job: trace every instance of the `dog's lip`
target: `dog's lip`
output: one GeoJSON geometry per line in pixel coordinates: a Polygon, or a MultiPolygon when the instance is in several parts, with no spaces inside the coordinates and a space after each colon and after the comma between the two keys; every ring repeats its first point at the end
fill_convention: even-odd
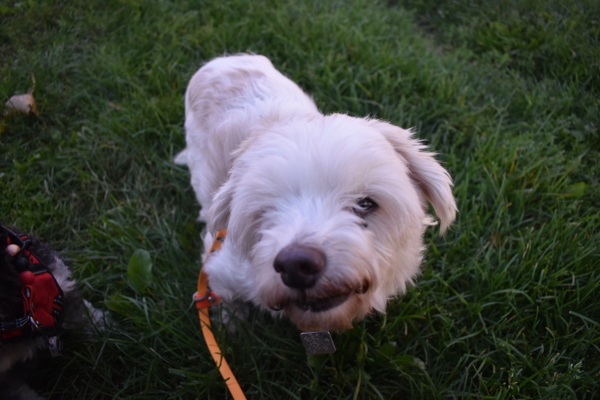
{"type": "Polygon", "coordinates": [[[350,292],[339,294],[325,298],[315,298],[305,297],[300,299],[295,302],[295,306],[303,311],[316,312],[314,313],[323,312],[332,309],[342,304],[347,300],[350,295],[350,292]]]}
{"type": "Polygon", "coordinates": [[[304,291],[302,294],[294,299],[289,299],[286,301],[274,303],[268,306],[272,310],[277,312],[282,310],[291,306],[295,306],[301,310],[307,312],[313,312],[317,313],[327,311],[339,306],[346,302],[349,297],[354,293],[361,295],[369,291],[371,286],[369,281],[365,280],[362,284],[350,290],[346,291],[332,293],[325,297],[308,297],[304,291]]]}
{"type": "Polygon", "coordinates": [[[285,304],[279,303],[269,306],[270,309],[274,311],[280,311],[290,306],[295,306],[303,311],[310,312],[323,312],[336,307],[342,304],[347,300],[351,293],[350,291],[346,293],[343,293],[324,298],[317,298],[304,296],[301,298],[294,301],[291,301],[285,304]]]}

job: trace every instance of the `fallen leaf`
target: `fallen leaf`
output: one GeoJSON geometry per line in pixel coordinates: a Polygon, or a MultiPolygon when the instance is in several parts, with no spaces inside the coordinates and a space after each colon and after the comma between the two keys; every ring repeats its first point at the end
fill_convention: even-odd
{"type": "Polygon", "coordinates": [[[130,284],[137,292],[142,293],[151,286],[153,278],[152,273],[152,262],[151,257],[148,251],[141,249],[137,249],[132,255],[129,262],[127,274],[128,274],[128,280],[130,284]]]}
{"type": "Polygon", "coordinates": [[[35,100],[32,94],[24,94],[20,95],[14,95],[4,104],[9,113],[21,113],[38,115],[36,104],[35,100]]]}
{"type": "Polygon", "coordinates": [[[117,104],[112,102],[108,102],[108,105],[112,108],[118,111],[123,111],[124,109],[123,107],[117,104]]]}
{"type": "Polygon", "coordinates": [[[586,190],[589,185],[587,183],[583,182],[579,182],[572,184],[567,187],[565,195],[570,196],[577,198],[581,198],[585,193],[586,190]]]}

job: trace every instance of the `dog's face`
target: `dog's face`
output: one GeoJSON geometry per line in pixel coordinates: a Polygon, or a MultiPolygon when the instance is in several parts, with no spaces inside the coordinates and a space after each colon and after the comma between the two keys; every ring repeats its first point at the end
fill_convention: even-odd
{"type": "Polygon", "coordinates": [[[221,254],[205,266],[214,289],[218,292],[222,282],[230,282],[232,274],[244,274],[242,287],[236,289],[239,296],[269,310],[287,315],[300,330],[342,330],[351,328],[353,320],[362,318],[373,309],[384,311],[388,298],[402,292],[418,273],[421,260],[423,230],[433,222],[427,214],[428,201],[432,203],[445,229],[453,221],[456,210],[448,174],[418,142],[410,138],[410,132],[379,121],[353,118],[343,115],[333,115],[281,125],[256,133],[238,149],[227,183],[217,192],[209,212],[209,232],[227,227],[229,233],[221,254]],[[241,265],[215,265],[230,259],[241,260],[241,265]]]}

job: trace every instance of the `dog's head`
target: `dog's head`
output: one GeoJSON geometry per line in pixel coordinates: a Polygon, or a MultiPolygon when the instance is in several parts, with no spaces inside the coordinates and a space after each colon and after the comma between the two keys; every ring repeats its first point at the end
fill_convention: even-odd
{"type": "Polygon", "coordinates": [[[221,254],[211,259],[205,267],[216,293],[231,293],[272,311],[285,314],[302,330],[341,330],[351,328],[353,320],[362,318],[373,309],[384,311],[389,297],[402,293],[418,273],[423,251],[422,235],[427,225],[433,224],[433,219],[427,215],[428,201],[432,204],[441,222],[442,233],[455,219],[456,207],[451,191],[452,182],[449,175],[419,141],[411,138],[411,132],[381,121],[355,118],[337,114],[272,127],[258,132],[245,142],[235,155],[229,178],[217,193],[208,214],[209,233],[227,227],[229,233],[221,254]],[[236,259],[236,265],[222,265],[236,259]],[[239,287],[230,287],[234,280],[239,287]]]}

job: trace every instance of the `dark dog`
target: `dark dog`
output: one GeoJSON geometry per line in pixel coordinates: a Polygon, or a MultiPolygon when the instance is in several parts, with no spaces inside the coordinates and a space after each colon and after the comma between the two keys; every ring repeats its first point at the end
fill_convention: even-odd
{"type": "Polygon", "coordinates": [[[50,246],[33,237],[21,233],[14,229],[0,225],[0,399],[43,399],[37,393],[27,386],[25,371],[38,350],[50,350],[51,354],[58,355],[62,350],[61,334],[69,330],[90,331],[92,323],[103,323],[104,317],[102,312],[93,308],[90,303],[82,299],[76,287],[70,269],[50,246]]]}

